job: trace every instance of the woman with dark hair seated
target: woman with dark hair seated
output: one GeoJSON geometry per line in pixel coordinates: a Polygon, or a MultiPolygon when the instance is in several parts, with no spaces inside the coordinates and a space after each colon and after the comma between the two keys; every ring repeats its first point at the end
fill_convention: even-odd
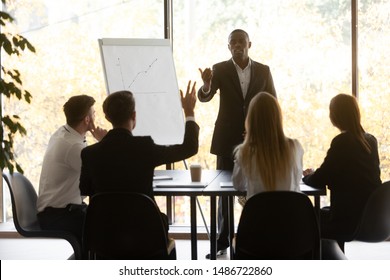
{"type": "Polygon", "coordinates": [[[358,224],[365,205],[370,195],[375,189],[381,185],[380,170],[377,139],[372,135],[365,132],[360,122],[360,113],[357,101],[354,96],[343,94],[339,94],[332,99],[330,103],[330,119],[333,125],[341,131],[332,141],[329,149],[322,165],[316,170],[308,169],[303,172],[304,176],[303,181],[308,185],[318,188],[324,188],[328,186],[330,193],[330,207],[324,207],[321,211],[321,237],[324,239],[331,239],[338,240],[342,250],[344,241],[351,241],[358,224]]]}

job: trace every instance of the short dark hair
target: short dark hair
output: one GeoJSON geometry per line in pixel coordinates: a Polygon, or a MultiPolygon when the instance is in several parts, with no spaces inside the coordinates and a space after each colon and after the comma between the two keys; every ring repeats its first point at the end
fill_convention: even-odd
{"type": "Polygon", "coordinates": [[[63,110],[65,114],[66,118],[66,121],[69,126],[74,126],[80,123],[88,114],[91,107],[95,104],[95,100],[93,97],[86,95],[79,95],[75,96],[72,96],[63,106],[63,110]]]}
{"type": "Polygon", "coordinates": [[[135,110],[135,101],[132,92],[128,91],[118,91],[111,94],[107,97],[103,103],[103,111],[108,119],[112,124],[115,127],[123,125],[126,122],[132,117],[135,110]]]}
{"type": "Polygon", "coordinates": [[[249,34],[245,31],[241,29],[237,29],[233,30],[229,35],[229,39],[233,33],[238,33],[236,32],[244,33],[246,36],[248,40],[249,41],[250,41],[249,36],[249,34]]]}

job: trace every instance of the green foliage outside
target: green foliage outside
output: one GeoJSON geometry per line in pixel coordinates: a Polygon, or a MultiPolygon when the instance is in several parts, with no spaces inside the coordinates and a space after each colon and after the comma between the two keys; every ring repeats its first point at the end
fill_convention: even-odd
{"type": "MultiPolygon", "coordinates": [[[[17,161],[14,155],[14,138],[18,132],[22,136],[26,134],[26,130],[20,121],[20,117],[16,114],[3,116],[1,100],[3,100],[3,96],[9,99],[16,98],[16,99],[30,103],[32,96],[29,91],[24,89],[20,72],[16,69],[8,68],[2,65],[1,64],[0,97],[0,117],[1,121],[0,132],[0,145],[1,149],[0,156],[0,167],[2,171],[5,167],[10,171],[11,175],[15,169],[20,172],[24,171],[17,161]]],[[[0,10],[0,26],[1,24],[0,43],[1,55],[14,56],[21,56],[24,51],[28,50],[35,53],[35,49],[27,39],[20,35],[7,32],[5,27],[13,23],[14,19],[6,12],[0,10]]],[[[2,0],[2,4],[6,4],[6,0],[2,0]]]]}

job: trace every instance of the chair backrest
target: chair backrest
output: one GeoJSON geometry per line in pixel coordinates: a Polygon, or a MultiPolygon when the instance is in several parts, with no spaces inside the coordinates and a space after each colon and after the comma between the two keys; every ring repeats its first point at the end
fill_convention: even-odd
{"type": "Polygon", "coordinates": [[[18,172],[14,172],[12,176],[8,173],[4,172],[3,175],[9,188],[12,205],[13,218],[15,227],[20,234],[24,236],[30,236],[29,233],[31,231],[41,230],[37,218],[37,210],[36,206],[37,198],[37,194],[33,186],[29,180],[25,176],[18,172]]]}
{"type": "Polygon", "coordinates": [[[74,250],[74,256],[70,257],[76,259],[81,259],[82,257],[81,245],[75,235],[70,232],[59,230],[44,230],[40,227],[37,216],[37,209],[36,205],[37,201],[37,194],[32,184],[23,174],[16,172],[11,175],[7,172],[3,172],[3,176],[9,188],[12,205],[13,220],[15,227],[19,234],[25,237],[27,237],[61,238],[67,240],[74,250]]]}
{"type": "Polygon", "coordinates": [[[83,237],[83,242],[85,250],[99,259],[168,259],[167,243],[167,239],[160,211],[154,201],[149,197],[143,194],[137,193],[109,192],[96,194],[91,198],[87,211],[83,237]]]}
{"type": "Polygon", "coordinates": [[[263,192],[255,195],[248,200],[245,205],[242,212],[237,231],[236,240],[235,259],[320,259],[320,236],[318,223],[314,208],[309,198],[303,193],[288,191],[274,191],[270,192],[263,192]]]}
{"type": "Polygon", "coordinates": [[[384,183],[377,189],[372,193],[366,204],[363,212],[361,221],[357,230],[354,240],[362,241],[367,242],[380,242],[385,240],[390,237],[390,181],[384,183]]]}

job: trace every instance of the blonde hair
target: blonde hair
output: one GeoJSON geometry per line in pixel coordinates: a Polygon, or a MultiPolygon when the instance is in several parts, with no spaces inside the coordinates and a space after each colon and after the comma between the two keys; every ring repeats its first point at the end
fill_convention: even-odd
{"type": "Polygon", "coordinates": [[[295,148],[292,140],[286,137],[283,130],[282,115],[280,107],[276,98],[267,92],[260,92],[251,100],[248,111],[245,123],[246,131],[245,141],[235,149],[236,159],[240,161],[244,174],[251,178],[260,175],[265,187],[269,190],[276,190],[276,186],[277,178],[287,177],[293,163],[293,153],[295,148]]]}

